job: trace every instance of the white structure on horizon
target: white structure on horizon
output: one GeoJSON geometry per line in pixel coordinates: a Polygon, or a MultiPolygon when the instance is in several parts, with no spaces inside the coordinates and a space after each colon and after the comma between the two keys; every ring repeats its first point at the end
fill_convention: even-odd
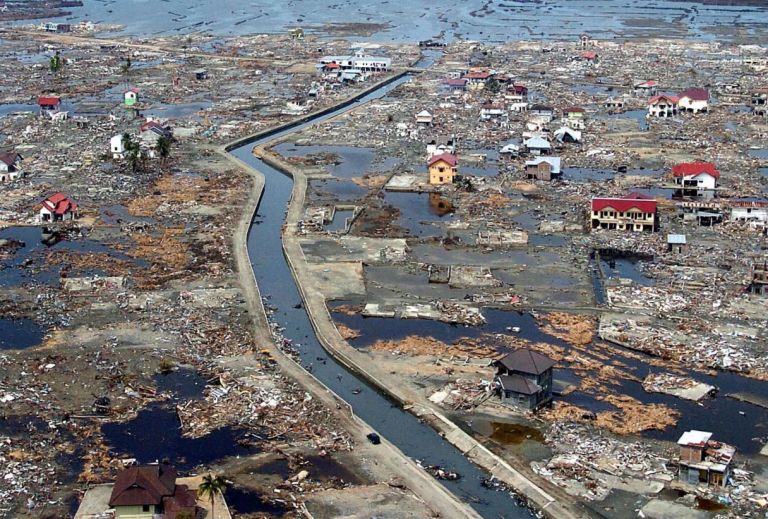
{"type": "Polygon", "coordinates": [[[388,71],[391,67],[391,59],[386,57],[372,56],[368,55],[361,49],[356,51],[354,55],[342,56],[324,56],[318,61],[322,65],[326,65],[334,63],[339,65],[342,70],[355,69],[365,72],[383,72],[388,71]]]}

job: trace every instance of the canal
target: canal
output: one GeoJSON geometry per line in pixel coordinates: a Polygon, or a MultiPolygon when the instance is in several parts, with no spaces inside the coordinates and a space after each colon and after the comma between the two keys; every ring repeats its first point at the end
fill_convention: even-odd
{"type": "Polygon", "coordinates": [[[252,154],[252,148],[352,109],[368,101],[380,98],[410,78],[405,76],[368,94],[352,104],[302,123],[275,132],[232,150],[233,155],[261,172],[265,178],[265,188],[248,234],[248,252],[259,288],[263,296],[269,298],[269,305],[277,309],[271,319],[285,329],[284,335],[298,347],[303,365],[313,365],[312,374],[349,403],[356,414],[374,428],[407,455],[425,465],[441,465],[459,473],[463,477],[456,481],[441,481],[448,490],[467,502],[483,517],[528,518],[534,515],[509,493],[486,488],[481,482],[489,476],[470,462],[455,448],[439,436],[437,432],[406,411],[328,356],[315,335],[310,319],[303,306],[291,272],[283,255],[281,231],[287,206],[291,197],[293,182],[290,177],[269,166],[252,154]]]}

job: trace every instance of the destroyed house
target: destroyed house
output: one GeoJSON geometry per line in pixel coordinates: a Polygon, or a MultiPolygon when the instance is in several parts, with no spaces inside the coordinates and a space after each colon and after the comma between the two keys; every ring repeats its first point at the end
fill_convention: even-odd
{"type": "Polygon", "coordinates": [[[176,485],[176,471],[172,466],[165,464],[130,467],[119,474],[113,487],[109,502],[109,506],[114,509],[116,519],[175,519],[179,516],[196,517],[196,509],[197,497],[194,491],[188,489],[186,485],[176,485]]]}
{"type": "Polygon", "coordinates": [[[714,195],[714,191],[718,186],[720,174],[714,164],[706,162],[696,162],[676,164],[672,169],[672,175],[675,184],[681,188],[675,193],[675,197],[703,197],[710,198],[714,195]]]}
{"type": "Polygon", "coordinates": [[[760,88],[752,92],[751,96],[751,100],[752,110],[754,115],[764,116],[768,115],[768,88],[760,88]]]}
{"type": "Polygon", "coordinates": [[[534,410],[552,401],[553,374],[554,361],[543,355],[525,348],[520,348],[493,363],[497,369],[494,385],[500,395],[502,402],[514,405],[529,410],[534,410]]]}
{"type": "Polygon", "coordinates": [[[761,263],[756,261],[753,265],[752,272],[752,279],[749,290],[752,293],[764,296],[768,296],[768,261],[765,260],[761,263]]]}
{"type": "Polygon", "coordinates": [[[648,80],[646,81],[636,82],[634,85],[634,90],[640,94],[647,95],[655,95],[657,90],[658,84],[655,80],[648,80]]]}
{"type": "Polygon", "coordinates": [[[492,76],[492,74],[489,70],[485,69],[473,69],[463,75],[462,79],[465,79],[469,88],[472,89],[482,89],[492,76]]]}
{"type": "Polygon", "coordinates": [[[149,120],[140,126],[140,136],[142,141],[149,144],[155,144],[160,137],[164,137],[172,140],[173,134],[170,126],[163,124],[156,120],[149,120]]]}
{"type": "Polygon", "coordinates": [[[445,83],[449,90],[454,91],[465,91],[467,87],[467,80],[462,78],[453,78],[445,80],[445,83]]]}
{"type": "Polygon", "coordinates": [[[42,206],[39,212],[40,221],[44,222],[69,221],[76,219],[78,216],[78,205],[67,197],[65,194],[58,192],[42,201],[42,206]]]}
{"type": "Polygon", "coordinates": [[[711,440],[712,433],[702,431],[692,430],[684,433],[677,442],[680,448],[679,455],[679,478],[682,482],[694,485],[704,484],[710,486],[725,487],[728,480],[735,451],[735,447],[719,442],[711,440]]]}
{"type": "Polygon", "coordinates": [[[657,203],[655,199],[637,193],[633,193],[624,198],[593,198],[591,204],[591,226],[594,230],[598,228],[615,230],[645,232],[654,232],[657,228],[657,203]]]}
{"type": "Polygon", "coordinates": [[[355,70],[365,72],[385,72],[391,68],[391,59],[386,57],[370,56],[365,54],[362,50],[358,50],[354,55],[340,56],[328,56],[322,57],[319,61],[319,65],[326,66],[334,64],[343,70],[355,70]]]}
{"type": "Polygon", "coordinates": [[[731,208],[730,215],[730,222],[748,223],[752,226],[765,226],[768,222],[768,200],[732,200],[730,203],[731,208]]]}
{"type": "Polygon", "coordinates": [[[0,155],[0,183],[17,179],[21,174],[21,164],[23,157],[19,154],[15,152],[2,152],[0,155]]]}
{"type": "Polygon", "coordinates": [[[710,226],[723,221],[723,208],[721,202],[714,200],[684,200],[676,203],[676,205],[684,222],[695,222],[700,225],[710,226]]]}
{"type": "Polygon", "coordinates": [[[426,146],[427,156],[430,157],[444,153],[455,154],[456,150],[455,143],[455,138],[451,136],[438,136],[431,139],[426,146]]]}

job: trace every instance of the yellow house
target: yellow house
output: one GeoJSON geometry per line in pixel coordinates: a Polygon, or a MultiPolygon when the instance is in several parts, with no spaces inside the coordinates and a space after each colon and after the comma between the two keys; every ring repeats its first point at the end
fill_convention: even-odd
{"type": "Polygon", "coordinates": [[[448,153],[444,153],[431,157],[428,162],[429,183],[434,185],[449,184],[453,183],[454,178],[457,174],[457,159],[455,155],[448,153]]]}

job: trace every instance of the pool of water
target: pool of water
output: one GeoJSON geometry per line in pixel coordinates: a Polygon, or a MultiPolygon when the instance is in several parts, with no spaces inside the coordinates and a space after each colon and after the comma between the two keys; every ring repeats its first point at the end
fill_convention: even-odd
{"type": "Polygon", "coordinates": [[[39,345],[42,341],[46,332],[40,325],[33,320],[25,318],[20,319],[0,318],[0,350],[20,349],[24,349],[39,345]]]}
{"type": "Polygon", "coordinates": [[[629,279],[640,285],[647,286],[652,286],[655,282],[653,279],[648,277],[639,270],[638,265],[638,260],[629,258],[601,258],[601,262],[603,271],[608,278],[619,279],[629,279]]]}
{"type": "Polygon", "coordinates": [[[763,148],[765,149],[750,149],[748,153],[752,157],[762,159],[768,159],[768,148],[763,148]]]}
{"type": "Polygon", "coordinates": [[[344,231],[345,229],[346,219],[351,218],[354,212],[353,210],[336,210],[333,219],[329,224],[325,225],[325,229],[329,231],[344,231]]]}
{"type": "Polygon", "coordinates": [[[224,497],[226,501],[227,507],[237,515],[242,514],[266,514],[271,517],[282,517],[287,513],[288,509],[277,504],[273,504],[264,499],[259,493],[253,490],[237,486],[228,486],[224,492],[224,497]]]}
{"type": "Polygon", "coordinates": [[[141,465],[167,459],[181,471],[191,470],[195,467],[231,456],[246,455],[254,453],[256,449],[243,446],[237,442],[244,437],[243,432],[231,427],[220,428],[201,438],[182,438],[180,423],[174,410],[157,404],[139,412],[134,419],[124,423],[106,423],[101,426],[103,437],[111,452],[120,457],[135,458],[141,465]]]}
{"type": "Polygon", "coordinates": [[[349,180],[330,179],[328,180],[310,180],[309,183],[311,190],[309,196],[310,201],[350,201],[357,200],[368,194],[368,189],[360,186],[349,180]]]}
{"type": "Polygon", "coordinates": [[[405,230],[405,234],[409,236],[422,237],[438,236],[443,234],[442,225],[435,225],[449,222],[452,218],[454,209],[449,200],[436,193],[408,193],[386,191],[383,200],[384,204],[396,208],[399,212],[398,216],[392,224],[405,230]]]}
{"type": "Polygon", "coordinates": [[[598,181],[603,181],[613,179],[617,173],[612,170],[593,168],[583,168],[567,167],[563,169],[563,179],[577,182],[598,181]]]}
{"type": "Polygon", "coordinates": [[[198,112],[204,110],[210,107],[212,103],[208,101],[202,101],[200,102],[194,102],[173,104],[155,103],[149,109],[141,110],[142,115],[166,119],[171,119],[182,118],[194,120],[200,120],[199,116],[192,117],[198,112]]]}
{"type": "Polygon", "coordinates": [[[193,370],[188,368],[179,368],[167,373],[159,373],[154,375],[153,379],[159,392],[169,392],[177,399],[182,400],[199,399],[203,397],[203,392],[207,384],[207,380],[193,370]]]}
{"type": "Polygon", "coordinates": [[[373,171],[372,164],[375,158],[375,151],[371,148],[367,148],[343,146],[297,145],[287,142],[279,144],[272,149],[284,157],[304,157],[315,154],[324,154],[337,155],[339,163],[325,166],[329,173],[335,177],[344,178],[362,177],[366,173],[373,171]]]}

